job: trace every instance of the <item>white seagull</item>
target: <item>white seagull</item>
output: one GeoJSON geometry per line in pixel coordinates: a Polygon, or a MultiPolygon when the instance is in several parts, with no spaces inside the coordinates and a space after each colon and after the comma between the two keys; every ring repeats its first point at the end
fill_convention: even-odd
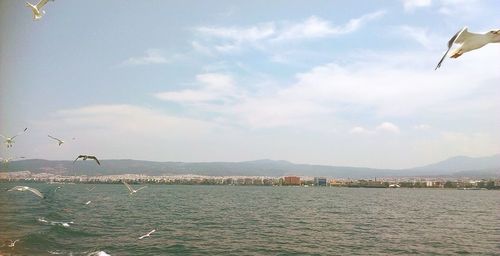
{"type": "Polygon", "coordinates": [[[90,204],[92,201],[88,201],[84,204],[86,205],[90,204]]]}
{"type": "MultiPolygon", "coordinates": [[[[41,19],[43,14],[45,14],[45,11],[40,9],[49,1],[49,0],[40,0],[36,5],[26,2],[26,7],[30,7],[33,13],[33,20],[36,20],[41,19]]],[[[51,1],[55,1],[53,0],[51,0],[51,1]]]]}
{"type": "Polygon", "coordinates": [[[148,186],[144,186],[136,190],[131,187],[133,186],[131,186],[124,181],[121,182],[126,186],[129,191],[129,195],[131,195],[135,193],[136,193],[142,189],[147,187],[148,186]]]}
{"type": "Polygon", "coordinates": [[[61,146],[65,141],[62,140],[57,138],[50,135],[48,135],[48,137],[57,141],[59,146],[61,146]]]}
{"type": "Polygon", "coordinates": [[[21,241],[18,239],[14,240],[13,242],[13,240],[9,240],[10,242],[11,243],[7,245],[8,247],[13,248],[14,247],[16,242],[21,241]]]}
{"type": "Polygon", "coordinates": [[[14,139],[15,138],[20,135],[26,132],[27,130],[27,128],[25,128],[22,133],[21,131],[20,133],[19,133],[14,136],[10,137],[5,136],[1,134],[0,135],[2,137],[5,139],[4,143],[6,144],[7,148],[9,148],[13,146],[12,144],[15,142],[14,139]]]}
{"type": "Polygon", "coordinates": [[[26,186],[16,186],[12,188],[7,191],[20,191],[24,192],[25,191],[29,191],[33,193],[41,198],[44,198],[43,194],[39,191],[36,189],[26,186]]]}
{"type": "Polygon", "coordinates": [[[142,239],[146,237],[148,237],[157,230],[154,229],[153,230],[146,234],[138,238],[138,239],[142,239]]]}
{"type": "Polygon", "coordinates": [[[449,40],[448,45],[448,49],[440,60],[435,69],[435,70],[439,68],[450,50],[455,43],[461,45],[450,54],[450,58],[457,58],[465,53],[482,47],[489,43],[500,43],[500,30],[492,30],[486,33],[482,34],[468,32],[468,28],[464,27],[459,31],[449,40]]]}
{"type": "Polygon", "coordinates": [[[93,186],[93,187],[89,189],[88,187],[87,189],[89,192],[95,189],[96,187],[97,186],[93,186]]]}
{"type": "Polygon", "coordinates": [[[24,157],[16,157],[4,158],[0,157],[0,161],[5,165],[6,165],[12,160],[23,158],[26,158],[24,157]]]}

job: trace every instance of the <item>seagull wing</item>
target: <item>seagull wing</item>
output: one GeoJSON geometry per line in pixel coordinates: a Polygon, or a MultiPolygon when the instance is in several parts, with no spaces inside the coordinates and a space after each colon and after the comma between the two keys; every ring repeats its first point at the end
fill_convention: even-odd
{"type": "Polygon", "coordinates": [[[56,140],[59,142],[61,142],[63,141],[59,139],[52,136],[48,135],[49,138],[56,140]]]}
{"type": "Polygon", "coordinates": [[[85,156],[83,155],[79,155],[74,161],[73,163],[75,163],[79,158],[83,158],[85,156]]]}
{"type": "Polygon", "coordinates": [[[148,235],[150,235],[156,231],[154,228],[153,230],[148,233],[148,235]]]}
{"type": "Polygon", "coordinates": [[[39,191],[36,189],[29,187],[28,188],[29,192],[30,191],[41,198],[44,198],[43,194],[39,191]]]}
{"type": "Polygon", "coordinates": [[[98,158],[94,156],[90,156],[87,158],[92,159],[96,161],[99,166],[100,164],[100,163],[98,159],[96,159],[98,158]]]}
{"type": "Polygon", "coordinates": [[[12,139],[13,139],[18,136],[24,134],[27,130],[27,128],[26,128],[21,132],[20,132],[11,138],[12,139]]]}
{"type": "Polygon", "coordinates": [[[435,68],[436,71],[441,65],[447,55],[454,43],[463,43],[464,40],[472,35],[472,33],[469,33],[466,26],[459,31],[449,40],[448,44],[448,48],[447,50],[442,57],[435,68]]]}
{"type": "Polygon", "coordinates": [[[135,191],[138,191],[142,189],[147,188],[147,186],[144,186],[140,188],[135,191]]]}
{"type": "Polygon", "coordinates": [[[50,0],[42,0],[36,4],[37,9],[41,10],[40,9],[50,0]]]}
{"type": "MultiPolygon", "coordinates": [[[[465,42],[467,40],[472,37],[480,36],[480,34],[468,32],[467,27],[464,27],[463,29],[456,34],[456,37],[453,43],[457,44],[461,44],[465,42]]],[[[449,44],[450,46],[450,41],[449,44]]]]}
{"type": "Polygon", "coordinates": [[[127,187],[127,188],[131,193],[133,190],[133,189],[129,184],[124,181],[121,182],[127,187]]]}
{"type": "Polygon", "coordinates": [[[6,191],[16,191],[20,189],[21,188],[23,188],[23,186],[16,186],[6,191]]]}
{"type": "Polygon", "coordinates": [[[7,137],[1,134],[0,135],[0,136],[4,138],[5,139],[7,139],[7,137]]]}

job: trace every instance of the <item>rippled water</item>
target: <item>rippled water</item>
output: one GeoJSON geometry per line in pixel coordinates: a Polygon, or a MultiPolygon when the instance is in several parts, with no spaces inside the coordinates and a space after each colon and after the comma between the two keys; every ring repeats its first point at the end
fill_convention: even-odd
{"type": "Polygon", "coordinates": [[[482,255],[500,255],[500,191],[471,191],[424,189],[304,188],[300,187],[189,186],[152,185],[131,197],[123,185],[97,185],[93,191],[88,191],[93,185],[65,185],[33,183],[28,185],[37,188],[47,196],[42,200],[28,192],[5,192],[19,183],[0,183],[0,237],[1,241],[19,239],[14,248],[0,247],[0,255],[86,255],[92,252],[104,251],[112,255],[342,255],[430,254],[449,255],[461,254],[482,255]],[[153,229],[158,230],[149,237],[139,240],[139,236],[147,233],[153,229]],[[67,228],[60,223],[69,223],[67,228]]]}

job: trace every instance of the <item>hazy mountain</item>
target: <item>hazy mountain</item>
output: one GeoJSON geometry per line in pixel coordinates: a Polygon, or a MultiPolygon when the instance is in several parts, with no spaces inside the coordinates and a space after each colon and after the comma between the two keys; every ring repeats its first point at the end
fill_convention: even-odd
{"type": "Polygon", "coordinates": [[[416,168],[401,170],[380,169],[353,167],[300,164],[296,164],[286,161],[262,160],[239,162],[196,162],[192,163],[176,162],[160,162],[133,160],[101,160],[101,167],[91,160],[74,162],[70,161],[53,161],[37,159],[22,160],[11,162],[7,167],[3,167],[2,171],[29,171],[37,173],[43,172],[60,174],[91,175],[120,174],[132,173],[152,175],[185,174],[211,175],[216,176],[220,175],[277,176],[291,175],[336,177],[341,178],[371,178],[389,176],[426,176],[453,175],[475,177],[485,177],[500,176],[500,154],[489,157],[474,158],[461,156],[451,158],[441,162],[416,168]]]}
{"type": "Polygon", "coordinates": [[[471,172],[484,173],[494,173],[500,171],[500,154],[484,157],[480,157],[472,158],[474,157],[461,156],[453,157],[443,161],[436,163],[424,166],[411,169],[408,171],[412,171],[423,174],[432,173],[449,174],[460,175],[460,173],[465,174],[471,174],[471,172]]]}

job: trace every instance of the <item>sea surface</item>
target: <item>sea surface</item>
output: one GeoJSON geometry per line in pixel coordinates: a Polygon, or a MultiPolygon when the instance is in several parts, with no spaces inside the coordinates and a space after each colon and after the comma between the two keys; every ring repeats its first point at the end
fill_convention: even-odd
{"type": "Polygon", "coordinates": [[[20,239],[13,248],[7,247],[7,243],[0,245],[0,255],[89,255],[101,251],[111,255],[406,255],[410,254],[433,255],[500,255],[500,191],[468,191],[437,189],[388,189],[313,187],[208,186],[184,185],[151,185],[130,197],[124,185],[96,185],[95,189],[89,191],[94,185],[84,184],[0,183],[0,241],[20,239]],[[29,192],[7,192],[6,190],[17,185],[27,185],[38,189],[46,195],[44,200],[29,192]],[[142,240],[137,239],[153,229],[157,231],[142,240]]]}

